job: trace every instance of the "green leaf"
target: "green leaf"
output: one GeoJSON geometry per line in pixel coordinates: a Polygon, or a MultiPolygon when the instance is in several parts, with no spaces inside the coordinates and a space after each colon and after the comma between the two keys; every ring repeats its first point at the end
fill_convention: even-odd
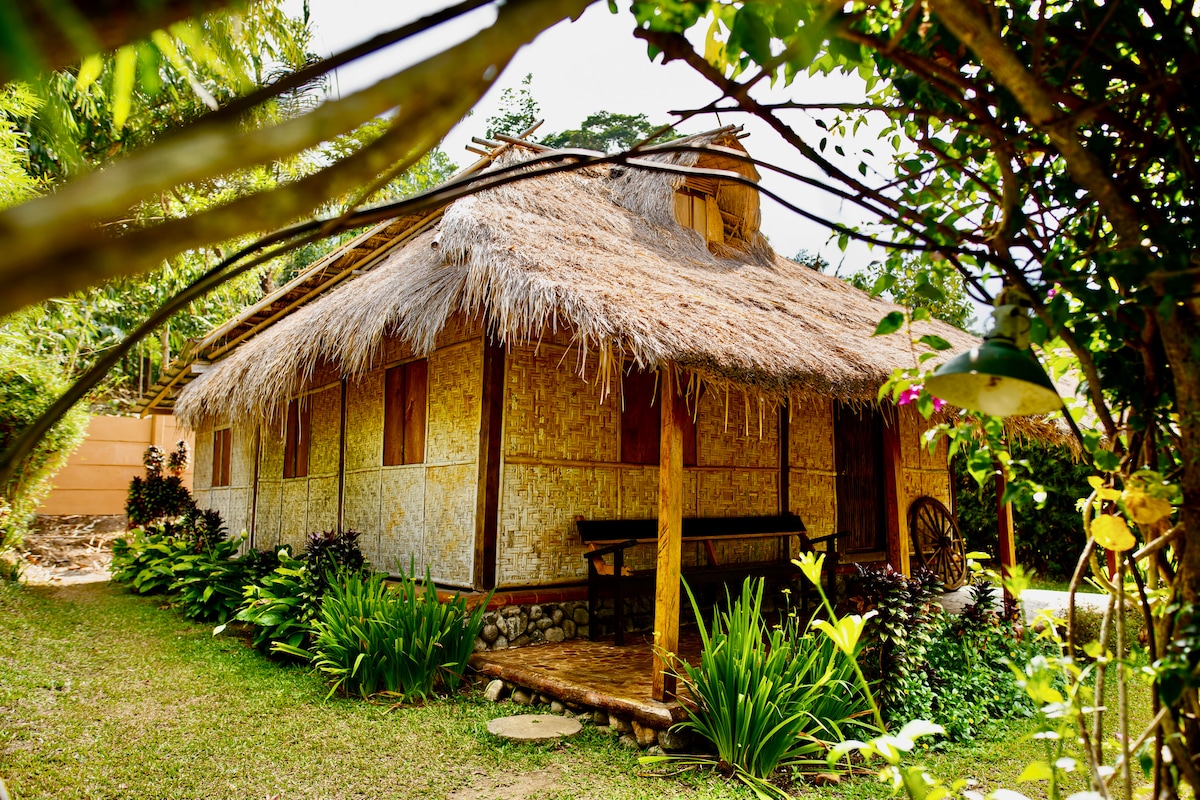
{"type": "Polygon", "coordinates": [[[879,322],[873,335],[876,336],[888,335],[896,332],[903,328],[905,321],[905,314],[900,311],[894,311],[889,313],[879,322]]]}
{"type": "Polygon", "coordinates": [[[137,60],[137,50],[135,46],[128,45],[119,49],[115,56],[113,78],[112,119],[114,129],[119,132],[124,126],[127,120],[132,106],[137,60]]]}
{"type": "Polygon", "coordinates": [[[1035,761],[1028,764],[1017,778],[1017,783],[1045,780],[1050,780],[1053,776],[1053,770],[1049,764],[1043,761],[1035,761]]]}
{"type": "Polygon", "coordinates": [[[896,285],[897,279],[895,275],[888,273],[882,273],[875,281],[870,291],[871,296],[878,296],[896,285]]]}
{"type": "Polygon", "coordinates": [[[80,66],[76,81],[77,89],[81,92],[87,91],[88,87],[98,79],[102,71],[104,62],[101,54],[93,54],[84,58],[80,66]]]}
{"type": "Polygon", "coordinates": [[[936,351],[944,351],[953,348],[952,344],[942,337],[932,334],[928,334],[920,336],[918,341],[936,351]]]}

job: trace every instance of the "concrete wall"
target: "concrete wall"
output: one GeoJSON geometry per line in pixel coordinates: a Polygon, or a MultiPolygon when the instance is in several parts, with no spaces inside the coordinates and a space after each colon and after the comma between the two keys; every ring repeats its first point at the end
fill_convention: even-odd
{"type": "MultiPolygon", "coordinates": [[[[143,454],[150,445],[156,445],[168,451],[173,450],[176,442],[182,438],[191,446],[193,442],[192,433],[181,431],[172,415],[156,415],[145,418],[96,416],[90,418],[85,440],[54,480],[54,489],[38,508],[37,513],[47,515],[123,515],[128,485],[133,477],[144,475],[143,454]]],[[[192,487],[193,469],[191,464],[183,476],[185,486],[192,487]]]]}

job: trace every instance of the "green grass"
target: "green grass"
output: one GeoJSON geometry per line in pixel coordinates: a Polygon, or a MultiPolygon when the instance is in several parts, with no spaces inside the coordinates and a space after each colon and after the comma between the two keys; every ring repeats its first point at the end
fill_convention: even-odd
{"type": "MultiPolygon", "coordinates": [[[[562,746],[515,746],[489,736],[485,727],[490,718],[519,710],[485,703],[476,692],[399,709],[358,700],[324,699],[328,687],[310,670],[271,663],[235,636],[212,637],[211,626],[191,623],[160,607],[162,599],[133,596],[107,584],[15,589],[0,581],[0,773],[15,798],[303,798],[451,797],[457,800],[496,798],[749,798],[750,792],[710,772],[695,771],[668,778],[645,777],[636,755],[593,727],[562,746]]],[[[1030,744],[1014,745],[1024,721],[997,724],[973,745],[923,755],[937,776],[977,778],[985,791],[1002,785],[1036,795],[1036,788],[1015,783],[1016,774],[1035,753],[1030,744]]],[[[866,776],[826,788],[794,787],[803,796],[883,797],[888,791],[866,776]]]]}

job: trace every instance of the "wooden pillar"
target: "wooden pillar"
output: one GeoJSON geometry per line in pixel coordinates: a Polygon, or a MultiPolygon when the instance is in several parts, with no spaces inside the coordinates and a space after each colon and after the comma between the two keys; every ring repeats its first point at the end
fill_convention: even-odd
{"type": "Polygon", "coordinates": [[[483,344],[484,350],[477,485],[476,526],[473,577],[473,587],[477,590],[490,590],[496,587],[496,571],[501,453],[501,439],[503,416],[505,353],[503,345],[485,340],[483,344]]]}
{"type": "MultiPolygon", "coordinates": [[[[998,548],[1002,574],[1006,577],[1010,574],[1010,569],[1016,565],[1014,524],[1011,504],[1003,501],[1006,485],[1003,469],[998,463],[995,468],[995,481],[998,525],[998,548]]],[[[1015,600],[1006,588],[1003,593],[1004,613],[1009,619],[1016,611],[1015,600]]]]}
{"type": "Polygon", "coordinates": [[[905,576],[911,576],[911,548],[907,526],[907,501],[903,480],[903,463],[900,436],[900,410],[894,407],[884,408],[882,432],[883,457],[882,461],[887,528],[886,550],[888,562],[905,576]]]}
{"type": "Polygon", "coordinates": [[[683,474],[683,426],[687,409],[678,389],[674,365],[669,363],[660,370],[661,424],[659,482],[658,536],[653,667],[653,698],[662,702],[675,696],[676,679],[669,672],[673,665],[673,654],[678,651],[679,632],[683,474]]]}

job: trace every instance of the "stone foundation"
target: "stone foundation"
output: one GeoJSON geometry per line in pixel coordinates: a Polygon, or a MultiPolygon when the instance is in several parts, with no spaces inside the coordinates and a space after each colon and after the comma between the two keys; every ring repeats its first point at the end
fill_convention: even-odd
{"type": "Polygon", "coordinates": [[[500,650],[534,644],[561,642],[579,637],[586,637],[590,634],[588,606],[586,601],[505,606],[485,613],[481,633],[475,644],[475,651],[500,650]]]}

